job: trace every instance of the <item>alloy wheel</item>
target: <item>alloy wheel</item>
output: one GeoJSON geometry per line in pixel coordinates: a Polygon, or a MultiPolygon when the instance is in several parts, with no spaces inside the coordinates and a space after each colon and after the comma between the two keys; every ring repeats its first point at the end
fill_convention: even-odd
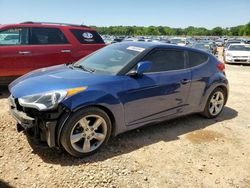
{"type": "Polygon", "coordinates": [[[107,135],[107,130],[108,130],[106,121],[100,116],[98,115],[88,115],[82,118],[74,125],[70,135],[70,140],[72,147],[76,150],[81,153],[88,153],[93,151],[100,147],[103,142],[104,142],[107,135]]]}
{"type": "Polygon", "coordinates": [[[209,110],[210,114],[214,116],[218,115],[221,111],[224,105],[225,100],[224,97],[223,93],[220,91],[216,91],[218,92],[215,92],[211,98],[209,105],[209,110]]]}

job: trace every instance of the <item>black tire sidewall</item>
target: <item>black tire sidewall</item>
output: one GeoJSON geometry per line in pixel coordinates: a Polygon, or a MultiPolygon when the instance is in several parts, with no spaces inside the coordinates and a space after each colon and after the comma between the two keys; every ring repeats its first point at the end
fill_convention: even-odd
{"type": "Polygon", "coordinates": [[[91,155],[97,152],[108,140],[111,134],[111,128],[112,128],[110,119],[108,115],[102,110],[100,108],[94,107],[88,107],[90,108],[85,108],[77,111],[70,116],[63,127],[62,132],[60,137],[60,141],[64,149],[71,155],[77,157],[82,157],[91,155]],[[70,136],[73,126],[83,117],[89,115],[98,115],[102,117],[106,122],[107,126],[107,134],[105,139],[103,143],[96,149],[95,150],[88,153],[83,153],[79,152],[73,148],[70,142],[70,136]]]}

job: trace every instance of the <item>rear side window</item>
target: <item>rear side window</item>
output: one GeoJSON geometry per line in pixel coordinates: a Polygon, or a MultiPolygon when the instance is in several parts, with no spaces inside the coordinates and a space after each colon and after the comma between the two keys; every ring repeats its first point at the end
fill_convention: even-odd
{"type": "Polygon", "coordinates": [[[74,29],[70,29],[70,30],[72,33],[81,44],[94,44],[99,43],[103,44],[104,42],[100,35],[95,31],[90,31],[74,29]]]}
{"type": "Polygon", "coordinates": [[[144,60],[150,61],[153,63],[151,69],[147,72],[156,72],[167,71],[183,69],[185,68],[184,53],[183,51],[169,50],[157,50],[147,56],[144,60]]]}
{"type": "Polygon", "coordinates": [[[0,46],[5,46],[26,45],[30,42],[28,40],[29,38],[29,29],[27,28],[13,28],[9,29],[0,31],[0,46]]]}
{"type": "Polygon", "coordinates": [[[201,64],[206,62],[208,60],[208,56],[204,54],[196,52],[190,51],[188,51],[189,61],[189,67],[193,67],[201,64]]]}
{"type": "Polygon", "coordinates": [[[31,28],[31,36],[30,43],[36,45],[57,44],[67,44],[68,42],[66,38],[61,30],[57,28],[41,28],[33,27],[35,28],[31,28]]]}

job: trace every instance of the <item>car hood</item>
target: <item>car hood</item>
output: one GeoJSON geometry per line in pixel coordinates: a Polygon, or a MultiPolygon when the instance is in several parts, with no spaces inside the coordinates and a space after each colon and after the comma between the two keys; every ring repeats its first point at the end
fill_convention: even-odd
{"type": "Polygon", "coordinates": [[[233,56],[250,56],[250,51],[233,51],[227,50],[227,53],[231,54],[233,56]]]}
{"type": "Polygon", "coordinates": [[[9,85],[9,89],[12,95],[16,98],[34,94],[41,93],[49,91],[66,89],[80,87],[88,87],[91,85],[100,84],[104,82],[113,78],[115,76],[105,75],[99,75],[91,73],[86,72],[82,70],[74,68],[70,68],[69,66],[63,65],[56,66],[45,68],[39,69],[31,72],[19,78],[14,81],[9,85]]]}

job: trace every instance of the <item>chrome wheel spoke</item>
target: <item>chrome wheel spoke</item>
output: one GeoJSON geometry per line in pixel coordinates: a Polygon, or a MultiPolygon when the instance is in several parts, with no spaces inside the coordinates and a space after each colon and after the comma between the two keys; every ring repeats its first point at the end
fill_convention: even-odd
{"type": "Polygon", "coordinates": [[[218,103],[220,105],[224,103],[225,102],[221,99],[222,100],[217,101],[217,105],[218,103]]]}
{"type": "Polygon", "coordinates": [[[85,153],[90,152],[91,149],[90,140],[86,139],[84,141],[83,148],[83,152],[87,152],[85,153]]]}
{"type": "Polygon", "coordinates": [[[210,103],[214,103],[215,101],[216,100],[212,98],[210,102],[210,103]]]}
{"type": "Polygon", "coordinates": [[[218,101],[220,97],[220,93],[216,93],[215,100],[218,101]]]}
{"type": "Polygon", "coordinates": [[[81,133],[77,133],[79,134],[75,134],[71,136],[71,143],[75,143],[79,141],[83,138],[83,134],[81,133]]]}
{"type": "Polygon", "coordinates": [[[95,131],[103,122],[103,120],[99,118],[99,119],[96,120],[92,127],[95,131]]]}
{"type": "Polygon", "coordinates": [[[88,124],[88,122],[86,118],[82,118],[79,122],[81,126],[85,129],[89,127],[88,124]]]}
{"type": "Polygon", "coordinates": [[[216,105],[214,105],[215,110],[214,111],[216,115],[220,110],[220,108],[216,105]]]}
{"type": "Polygon", "coordinates": [[[210,108],[210,113],[213,114],[214,114],[215,109],[215,105],[213,104],[210,108]]]}
{"type": "Polygon", "coordinates": [[[101,141],[105,139],[105,135],[101,133],[96,133],[93,138],[95,138],[97,140],[101,141]]]}

